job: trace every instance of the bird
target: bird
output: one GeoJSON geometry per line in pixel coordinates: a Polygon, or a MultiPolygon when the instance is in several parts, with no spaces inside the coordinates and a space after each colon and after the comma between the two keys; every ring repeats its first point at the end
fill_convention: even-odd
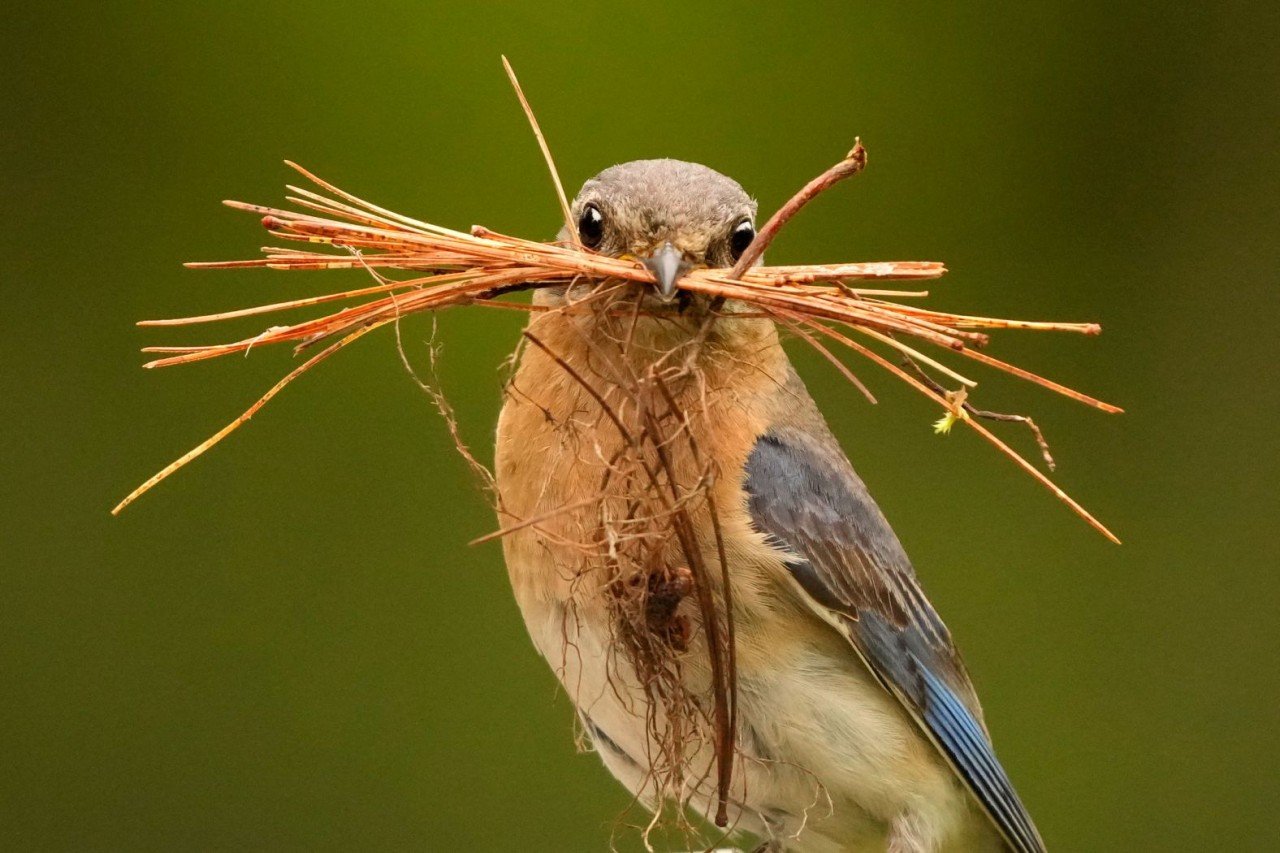
{"type": "Polygon", "coordinates": [[[736,721],[732,784],[726,795],[730,829],[761,851],[796,853],[879,850],[902,853],[985,850],[1044,851],[1043,840],[995,754],[973,685],[947,628],[927,599],[901,543],[836,440],[788,357],[776,318],[680,289],[679,278],[692,268],[731,268],[756,236],[756,204],[736,181],[704,165],[658,158],[614,165],[585,182],[558,238],[603,255],[637,261],[653,272],[653,283],[583,281],[538,291],[504,395],[496,433],[495,474],[506,567],[528,633],[576,707],[582,734],[610,772],[650,810],[672,795],[706,819],[716,806],[707,629],[690,589],[689,554],[654,511],[653,473],[681,483],[669,494],[688,501],[689,530],[718,605],[729,609],[735,633],[736,721]],[[636,654],[635,623],[617,603],[626,590],[640,589],[649,626],[669,661],[636,654]],[[653,409],[667,414],[667,435],[657,435],[653,409]],[[680,696],[666,703],[654,680],[680,696]],[[680,707],[693,709],[688,720],[674,719],[680,707]],[[714,502],[695,503],[697,486],[714,502]]]}

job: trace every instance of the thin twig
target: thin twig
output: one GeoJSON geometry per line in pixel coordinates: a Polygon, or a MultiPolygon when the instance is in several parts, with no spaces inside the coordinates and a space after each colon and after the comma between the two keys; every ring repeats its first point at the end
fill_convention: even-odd
{"type": "Polygon", "coordinates": [[[870,404],[878,404],[877,399],[859,378],[853,373],[851,369],[832,353],[830,349],[824,345],[820,341],[785,314],[775,314],[776,318],[783,323],[795,334],[803,340],[820,355],[833,365],[856,388],[861,392],[870,404]]]}
{"type": "MultiPolygon", "coordinates": [[[[1056,471],[1056,464],[1048,444],[1040,428],[1030,416],[1004,413],[978,409],[966,399],[960,406],[970,416],[987,420],[1023,423],[1031,431],[1049,471],[1056,471]]],[[[948,390],[934,379],[909,355],[903,354],[903,365],[910,369],[940,397],[947,398],[948,390]]]]}
{"type": "Polygon", "coordinates": [[[426,381],[421,378],[412,364],[404,347],[400,323],[398,318],[394,323],[397,352],[403,366],[410,377],[429,398],[444,421],[455,448],[480,482],[484,489],[496,497],[498,493],[496,480],[492,471],[477,459],[462,437],[459,423],[451,403],[440,387],[438,367],[438,345],[436,341],[436,329],[433,325],[431,338],[428,342],[428,355],[432,381],[426,381]]]}
{"type": "MultiPolygon", "coordinates": [[[[717,752],[719,797],[715,822],[720,827],[726,826],[728,797],[732,779],[732,763],[736,741],[738,704],[737,649],[732,587],[722,526],[712,480],[705,486],[705,496],[711,521],[721,573],[721,584],[725,615],[727,691],[727,716],[717,752]]],[[[653,380],[663,397],[672,415],[683,414],[667,383],[655,373],[653,380]]],[[[702,466],[702,455],[692,430],[686,429],[685,433],[695,464],[702,466]]]]}

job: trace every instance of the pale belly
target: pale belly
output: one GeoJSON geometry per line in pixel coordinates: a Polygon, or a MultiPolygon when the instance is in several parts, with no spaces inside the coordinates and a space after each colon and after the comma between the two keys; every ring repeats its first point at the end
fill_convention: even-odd
{"type": "MultiPolygon", "coordinates": [[[[883,850],[894,819],[908,809],[936,824],[942,835],[969,837],[954,850],[999,849],[988,836],[959,785],[890,696],[865,674],[839,637],[810,637],[810,641],[785,642],[739,622],[739,647],[767,652],[768,665],[740,664],[738,748],[730,824],[765,840],[777,840],[781,849],[817,853],[829,851],[883,850]]],[[[647,706],[641,691],[617,689],[636,680],[612,651],[610,628],[590,618],[566,619],[565,605],[526,588],[516,595],[531,637],[574,702],[594,749],[614,776],[651,808],[653,789],[646,758],[654,749],[646,728],[647,706]]],[[[705,818],[713,812],[714,790],[707,784],[690,799],[694,810],[705,818]]],[[[709,745],[690,756],[690,777],[702,777],[713,764],[709,745]]],[[[525,574],[517,563],[512,574],[525,574]]],[[[763,656],[747,653],[746,661],[763,656]]]]}

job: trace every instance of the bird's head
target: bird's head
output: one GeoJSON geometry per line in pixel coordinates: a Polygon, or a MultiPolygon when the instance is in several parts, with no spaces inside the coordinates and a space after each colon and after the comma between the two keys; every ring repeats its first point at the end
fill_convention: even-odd
{"type": "Polygon", "coordinates": [[[633,161],[608,168],[586,182],[570,208],[578,239],[585,247],[602,254],[639,260],[655,274],[659,302],[670,302],[676,294],[676,281],[688,270],[700,267],[728,267],[734,264],[754,238],[756,205],[737,182],[707,167],[698,164],[668,159],[633,161]]]}

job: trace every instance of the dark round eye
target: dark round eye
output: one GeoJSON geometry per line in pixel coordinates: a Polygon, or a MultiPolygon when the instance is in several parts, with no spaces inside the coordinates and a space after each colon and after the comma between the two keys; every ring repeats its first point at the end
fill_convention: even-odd
{"type": "Polygon", "coordinates": [[[753,225],[750,221],[744,220],[737,225],[732,231],[729,238],[729,245],[731,257],[735,261],[739,259],[753,241],[756,233],[753,225]]]}
{"type": "Polygon", "coordinates": [[[604,230],[604,217],[598,208],[593,202],[585,206],[579,218],[578,225],[579,238],[584,246],[594,249],[602,242],[604,230]]]}

